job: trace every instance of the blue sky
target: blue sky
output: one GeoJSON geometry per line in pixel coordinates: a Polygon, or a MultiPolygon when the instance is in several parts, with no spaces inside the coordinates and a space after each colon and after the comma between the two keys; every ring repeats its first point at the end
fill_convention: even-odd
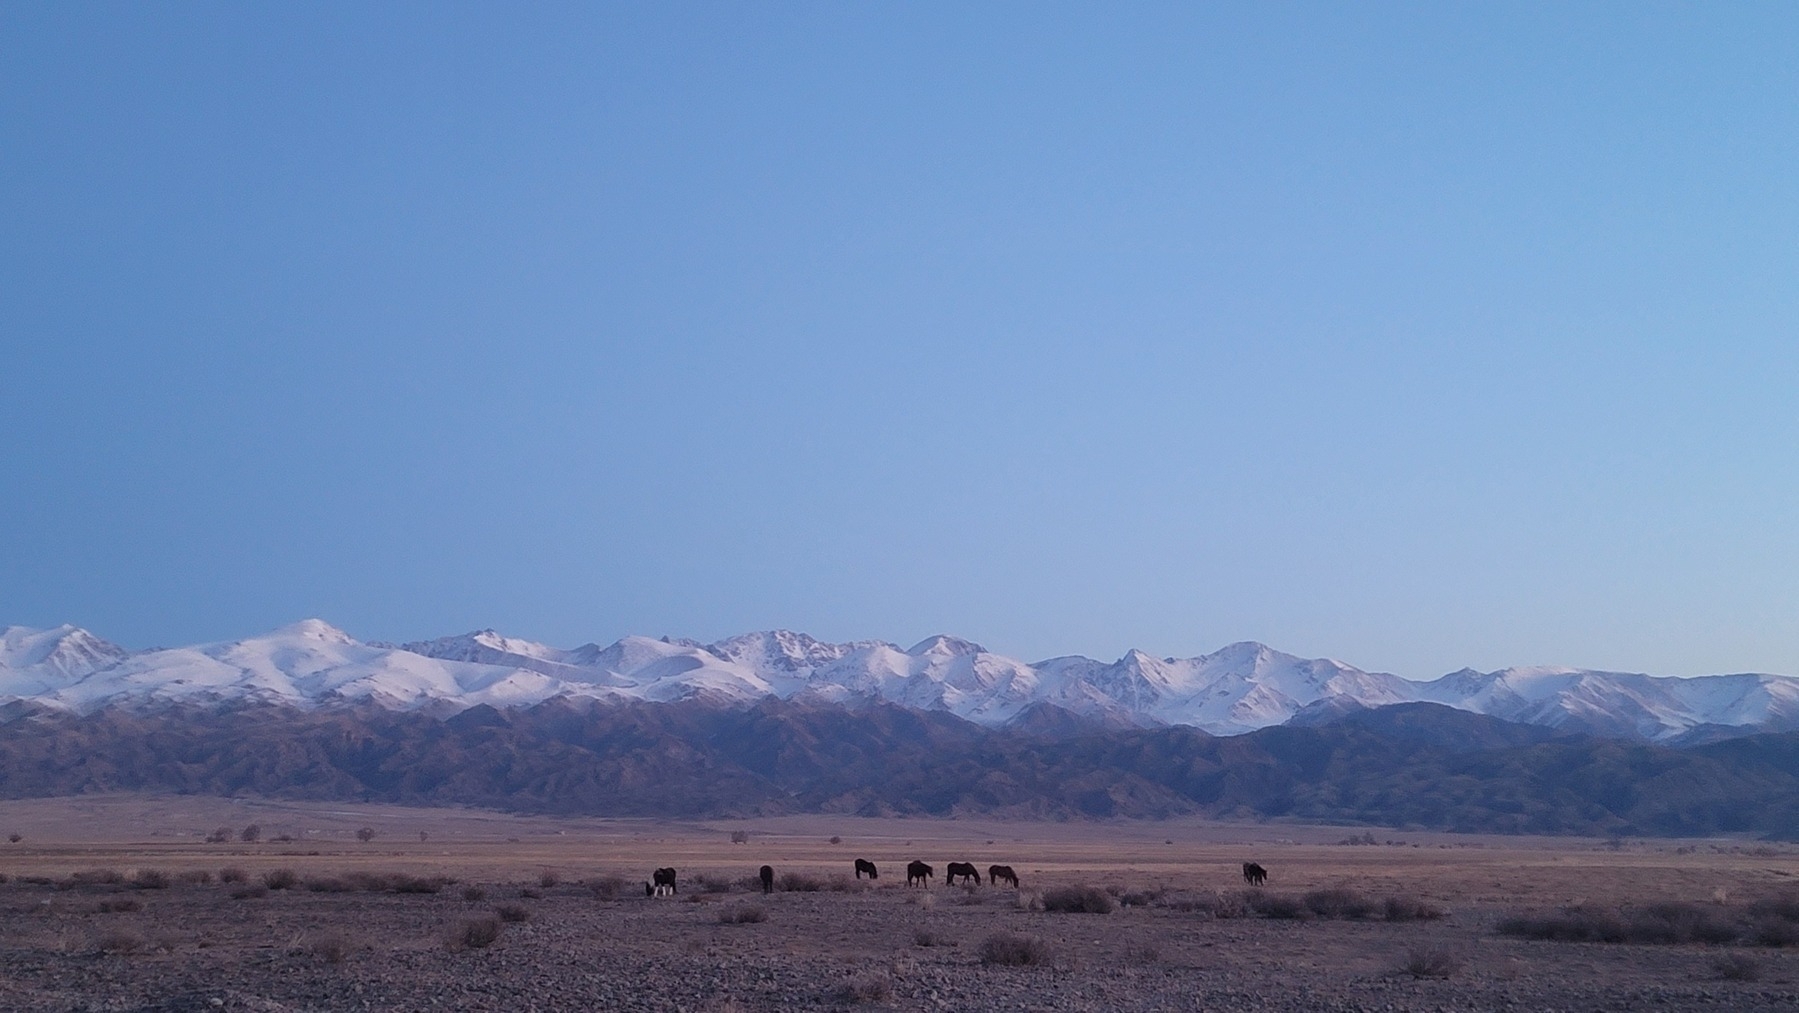
{"type": "Polygon", "coordinates": [[[566,646],[633,633],[713,637],[778,625],[833,639],[958,633],[1015,656],[1201,653],[1241,638],[1421,678],[1466,666],[1556,663],[1678,674],[1799,670],[1799,11],[1785,4],[1180,4],[254,5],[13,5],[0,17],[0,623],[78,623],[133,647],[231,638],[319,615],[364,638],[400,640],[485,627],[566,646]]]}

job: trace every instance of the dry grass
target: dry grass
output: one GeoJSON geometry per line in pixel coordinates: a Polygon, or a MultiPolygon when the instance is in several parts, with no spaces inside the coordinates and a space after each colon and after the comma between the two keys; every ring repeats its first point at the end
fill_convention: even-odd
{"type": "Polygon", "coordinates": [[[306,952],[331,965],[343,964],[355,947],[352,938],[342,931],[326,930],[314,934],[306,939],[303,948],[306,952]]]}
{"type": "Polygon", "coordinates": [[[147,946],[147,941],[141,933],[126,929],[103,932],[95,939],[95,947],[100,953],[115,954],[128,954],[137,952],[147,946]]]}
{"type": "Polygon", "coordinates": [[[1752,955],[1737,953],[1725,953],[1713,957],[1710,963],[1710,967],[1715,977],[1721,980],[1750,982],[1760,980],[1763,973],[1763,963],[1752,955]]]}
{"type": "Polygon", "coordinates": [[[133,898],[119,898],[100,901],[96,908],[99,913],[114,913],[135,912],[144,909],[142,902],[133,898]]]}
{"type": "Polygon", "coordinates": [[[226,867],[220,870],[218,878],[220,882],[228,884],[246,882],[248,873],[240,867],[226,867]]]}
{"type": "Polygon", "coordinates": [[[286,868],[280,868],[267,871],[261,877],[262,884],[270,890],[287,890],[299,884],[299,876],[294,870],[286,868]]]}
{"type": "Polygon", "coordinates": [[[1722,943],[1732,941],[1744,933],[1742,927],[1725,912],[1688,903],[1662,902],[1634,908],[1606,908],[1579,906],[1548,914],[1514,914],[1501,919],[1495,927],[1500,934],[1527,939],[1581,942],[1675,944],[1682,943],[1722,943]]]}
{"type": "Polygon", "coordinates": [[[501,904],[496,907],[495,912],[502,921],[510,923],[522,923],[528,921],[531,916],[530,910],[521,904],[501,904]]]}

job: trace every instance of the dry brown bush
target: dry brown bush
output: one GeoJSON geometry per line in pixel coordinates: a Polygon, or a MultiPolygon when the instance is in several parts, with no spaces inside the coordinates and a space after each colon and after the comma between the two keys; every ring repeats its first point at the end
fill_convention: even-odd
{"type": "Polygon", "coordinates": [[[920,947],[934,947],[942,944],[943,940],[936,932],[929,928],[921,927],[914,930],[913,938],[914,945],[920,947]]]}
{"type": "Polygon", "coordinates": [[[759,906],[753,905],[743,905],[735,908],[728,908],[720,910],[718,920],[720,924],[741,924],[766,922],[768,916],[765,910],[759,906]]]}
{"type": "Polygon", "coordinates": [[[497,917],[485,916],[465,920],[452,930],[448,942],[450,949],[480,949],[488,947],[499,939],[502,929],[502,923],[497,917]]]}
{"type": "Polygon", "coordinates": [[[836,992],[836,998],[840,1003],[852,1005],[856,1004],[885,1002],[892,996],[893,986],[891,977],[885,973],[869,971],[857,974],[840,985],[836,992]]]}
{"type": "Polygon", "coordinates": [[[1041,939],[1002,931],[991,934],[983,940],[980,950],[980,960],[985,964],[1007,966],[1035,966],[1049,963],[1050,949],[1041,939]]]}
{"type": "Polygon", "coordinates": [[[626,882],[620,875],[609,875],[595,879],[589,883],[589,889],[597,900],[615,900],[625,892],[626,882]]]}
{"type": "Polygon", "coordinates": [[[270,888],[260,883],[242,883],[230,889],[229,896],[233,899],[257,899],[267,896],[270,888]]]}
{"type": "Polygon", "coordinates": [[[1445,913],[1442,909],[1416,898],[1388,897],[1382,904],[1382,914],[1385,920],[1391,922],[1404,922],[1424,920],[1435,920],[1444,917],[1445,913]]]}
{"type": "Polygon", "coordinates": [[[777,880],[777,887],[781,890],[787,892],[817,892],[825,889],[827,883],[818,877],[804,873],[788,872],[779,876],[777,880]]]}
{"type": "Polygon", "coordinates": [[[1715,956],[1709,963],[1714,976],[1722,980],[1737,981],[1755,981],[1761,979],[1763,968],[1761,961],[1751,955],[1739,953],[1727,953],[1715,956]]]}
{"type": "Polygon", "coordinates": [[[1082,885],[1050,889],[1041,896],[1043,909],[1050,912],[1107,914],[1112,912],[1116,905],[1111,895],[1104,890],[1090,886],[1082,885]]]}
{"type": "Polygon", "coordinates": [[[464,888],[461,892],[462,899],[467,902],[473,903],[480,902],[486,899],[487,892],[483,887],[471,885],[464,888]]]}
{"type": "Polygon", "coordinates": [[[223,883],[241,883],[247,879],[246,871],[238,867],[225,867],[219,871],[219,880],[223,883]]]}
{"type": "Polygon", "coordinates": [[[142,902],[132,898],[118,898],[99,902],[96,909],[101,913],[110,913],[133,912],[142,910],[143,906],[142,902]]]}
{"type": "Polygon", "coordinates": [[[211,883],[213,878],[212,873],[206,870],[188,870],[176,875],[177,882],[187,885],[206,885],[211,883]]]}
{"type": "Polygon", "coordinates": [[[354,949],[354,944],[350,937],[341,931],[325,930],[310,936],[303,945],[306,951],[329,964],[335,965],[343,963],[354,949]]]}
{"type": "Polygon", "coordinates": [[[1347,888],[1329,888],[1307,892],[1302,900],[1309,911],[1323,918],[1332,919],[1360,919],[1366,917],[1375,910],[1375,903],[1360,892],[1347,888]]]}
{"type": "Polygon", "coordinates": [[[271,890],[281,890],[290,889],[299,883],[299,877],[292,869],[280,868],[267,871],[262,875],[261,879],[264,886],[271,890]]]}
{"type": "Polygon", "coordinates": [[[105,932],[96,938],[95,946],[101,953],[128,954],[141,950],[147,944],[144,936],[134,931],[122,929],[105,932]]]}
{"type": "Polygon", "coordinates": [[[1459,970],[1461,963],[1459,958],[1448,949],[1438,946],[1426,946],[1410,948],[1399,969],[1417,979],[1428,978],[1448,978],[1459,970]]]}
{"type": "Polygon", "coordinates": [[[528,921],[531,916],[529,909],[519,904],[501,904],[496,907],[495,912],[502,921],[510,923],[520,923],[528,921]]]}
{"type": "Polygon", "coordinates": [[[546,869],[540,872],[539,879],[539,884],[542,888],[547,889],[556,887],[561,881],[561,875],[555,870],[546,869]]]}

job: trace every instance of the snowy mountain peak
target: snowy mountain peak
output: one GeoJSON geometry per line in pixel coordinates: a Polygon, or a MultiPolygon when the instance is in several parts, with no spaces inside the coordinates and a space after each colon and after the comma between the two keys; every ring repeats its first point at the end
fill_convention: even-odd
{"type": "Polygon", "coordinates": [[[947,656],[962,656],[988,653],[985,648],[978,644],[964,639],[948,635],[937,635],[921,641],[905,652],[914,656],[938,655],[947,656]]]}
{"type": "Polygon", "coordinates": [[[1359,669],[1332,659],[1302,659],[1254,642],[1240,642],[1194,658],[1158,657],[1133,649],[1111,664],[1075,655],[1031,664],[991,653],[972,641],[948,635],[931,636],[905,652],[881,640],[834,644],[786,629],[746,634],[703,646],[689,639],[633,637],[566,650],[485,630],[402,645],[362,643],[323,620],[310,619],[244,640],[132,653],[74,626],[0,629],[0,702],[23,699],[77,711],[122,704],[256,700],[312,707],[363,701],[395,709],[529,706],[559,697],[599,701],[700,699],[739,705],[772,696],[837,701],[880,699],[997,726],[1043,713],[1045,707],[1112,726],[1182,724],[1223,735],[1368,706],[1430,701],[1514,721],[1597,734],[1663,740],[1724,730],[1799,730],[1799,678],[1756,673],[1678,679],[1540,665],[1484,673],[1465,669],[1426,683],[1359,669]]]}

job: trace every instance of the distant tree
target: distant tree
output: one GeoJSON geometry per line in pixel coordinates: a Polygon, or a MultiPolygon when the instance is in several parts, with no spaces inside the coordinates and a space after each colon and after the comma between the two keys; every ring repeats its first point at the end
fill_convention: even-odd
{"type": "Polygon", "coordinates": [[[232,828],[228,826],[222,826],[217,828],[205,838],[206,842],[214,844],[227,842],[232,838],[233,834],[232,828]]]}
{"type": "Polygon", "coordinates": [[[428,833],[422,830],[418,834],[419,840],[421,843],[428,840],[428,833]]]}
{"type": "Polygon", "coordinates": [[[23,839],[21,834],[14,832],[9,835],[8,840],[12,843],[18,843],[23,839]]]}
{"type": "Polygon", "coordinates": [[[364,826],[356,832],[356,836],[359,841],[366,843],[370,841],[377,835],[373,828],[364,826]]]}
{"type": "Polygon", "coordinates": [[[731,832],[730,837],[731,842],[735,844],[740,844],[747,843],[749,839],[749,835],[748,831],[738,830],[731,832]]]}
{"type": "Polygon", "coordinates": [[[261,827],[255,823],[247,826],[240,832],[239,837],[242,842],[249,843],[254,843],[261,839],[261,827]]]}

